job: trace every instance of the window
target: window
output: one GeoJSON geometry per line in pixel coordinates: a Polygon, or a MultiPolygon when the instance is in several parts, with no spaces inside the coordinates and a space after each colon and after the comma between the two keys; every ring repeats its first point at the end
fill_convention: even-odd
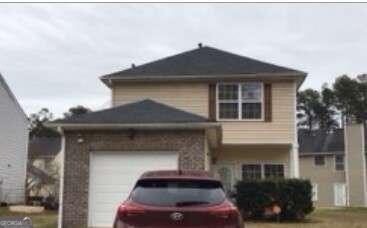
{"type": "Polygon", "coordinates": [[[218,84],[218,97],[219,119],[236,119],[240,120],[249,119],[262,119],[263,87],[262,83],[258,82],[249,82],[247,83],[223,84],[218,84]]]}
{"type": "Polygon", "coordinates": [[[314,164],[317,166],[324,166],[325,164],[325,156],[315,156],[314,159],[314,164]]]}
{"type": "Polygon", "coordinates": [[[264,166],[265,174],[265,178],[275,179],[278,178],[284,178],[284,167],[283,165],[265,164],[264,166]]]}
{"type": "Polygon", "coordinates": [[[262,178],[262,168],[260,164],[247,164],[242,166],[242,176],[243,180],[258,180],[262,178]]]}
{"type": "Polygon", "coordinates": [[[314,183],[312,185],[312,201],[316,202],[317,200],[318,202],[318,184],[314,183]]]}
{"type": "Polygon", "coordinates": [[[219,118],[222,119],[237,119],[238,117],[238,100],[239,96],[238,91],[238,85],[234,84],[221,84],[218,86],[219,90],[218,96],[219,100],[219,118]]]}
{"type": "Polygon", "coordinates": [[[345,166],[345,162],[344,155],[335,155],[335,170],[340,171],[344,171],[345,166]]]}
{"type": "Polygon", "coordinates": [[[242,119],[261,119],[262,93],[262,87],[261,83],[247,83],[241,85],[241,95],[242,99],[241,103],[242,107],[242,119]]]}
{"type": "Polygon", "coordinates": [[[222,203],[225,199],[225,194],[221,184],[217,181],[195,180],[139,180],[134,189],[131,196],[132,201],[146,205],[163,206],[167,206],[169,207],[176,206],[211,205],[222,203]]]}

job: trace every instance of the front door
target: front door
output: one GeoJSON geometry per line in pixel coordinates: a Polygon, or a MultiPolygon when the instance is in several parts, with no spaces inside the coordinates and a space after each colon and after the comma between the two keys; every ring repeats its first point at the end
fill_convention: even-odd
{"type": "Polygon", "coordinates": [[[228,192],[233,188],[233,181],[234,175],[233,170],[233,165],[229,164],[224,164],[226,165],[218,165],[217,168],[217,172],[225,190],[228,192]]]}
{"type": "Polygon", "coordinates": [[[346,206],[346,187],[345,183],[335,183],[334,186],[334,198],[335,206],[346,206]]]}

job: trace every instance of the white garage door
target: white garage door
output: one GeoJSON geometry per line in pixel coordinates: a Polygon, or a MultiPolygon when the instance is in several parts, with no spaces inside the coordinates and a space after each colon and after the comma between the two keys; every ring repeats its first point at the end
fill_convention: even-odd
{"type": "Polygon", "coordinates": [[[176,152],[166,152],[148,151],[146,152],[137,151],[133,152],[95,152],[91,154],[90,161],[89,203],[89,214],[88,222],[90,227],[112,227],[113,220],[116,212],[117,206],[126,199],[139,176],[144,172],[149,170],[166,169],[177,169],[178,165],[178,156],[176,152]]]}

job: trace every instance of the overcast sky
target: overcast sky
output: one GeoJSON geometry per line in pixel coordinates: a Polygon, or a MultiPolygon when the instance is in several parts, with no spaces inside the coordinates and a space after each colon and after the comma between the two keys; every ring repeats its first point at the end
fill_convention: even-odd
{"type": "Polygon", "coordinates": [[[367,72],[367,4],[197,4],[0,4],[0,71],[23,107],[28,114],[36,112],[43,107],[47,107],[58,116],[72,106],[80,104],[93,108],[106,107],[110,99],[110,90],[99,81],[98,76],[130,67],[131,63],[139,64],[198,47],[197,42],[243,55],[306,71],[309,75],[302,88],[312,87],[319,88],[325,82],[332,83],[335,77],[344,74],[355,75],[367,72]]]}

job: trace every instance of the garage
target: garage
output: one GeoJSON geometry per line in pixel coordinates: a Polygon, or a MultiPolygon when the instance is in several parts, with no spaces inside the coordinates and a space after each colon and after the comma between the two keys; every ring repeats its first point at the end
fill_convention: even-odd
{"type": "Polygon", "coordinates": [[[221,140],[221,124],[210,122],[207,118],[190,113],[150,100],[145,100],[100,111],[93,112],[53,122],[50,126],[56,126],[62,133],[62,159],[60,193],[60,205],[59,228],[99,227],[111,227],[118,204],[126,199],[137,178],[144,172],[149,170],[166,169],[200,170],[209,169],[210,154],[211,148],[219,147],[221,140]]]}
{"type": "Polygon", "coordinates": [[[127,198],[138,177],[144,172],[149,170],[166,169],[178,169],[178,153],[171,151],[152,151],[108,152],[99,151],[101,152],[92,152],[90,156],[89,194],[88,219],[88,227],[111,227],[118,204],[127,198]]]}

